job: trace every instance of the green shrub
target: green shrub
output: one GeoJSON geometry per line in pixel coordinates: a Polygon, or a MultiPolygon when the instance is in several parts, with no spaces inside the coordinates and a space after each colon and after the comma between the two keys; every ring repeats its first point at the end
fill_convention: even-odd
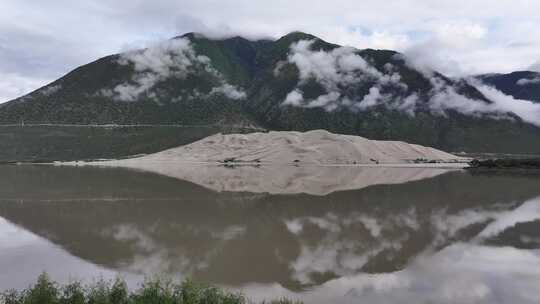
{"type": "MultiPolygon", "coordinates": [[[[187,279],[178,285],[170,280],[155,279],[147,280],[136,290],[129,290],[125,281],[119,278],[113,281],[106,281],[101,279],[90,285],[84,286],[79,282],[73,282],[62,286],[51,280],[47,274],[43,273],[38,278],[34,285],[24,290],[10,290],[0,293],[0,304],[253,304],[245,296],[239,293],[232,293],[216,287],[197,283],[187,279]]],[[[267,302],[261,304],[302,304],[299,302],[286,299],[280,299],[267,302]]]]}
{"type": "Polygon", "coordinates": [[[74,282],[67,285],[62,288],[62,291],[59,303],[62,304],[85,304],[85,291],[83,286],[78,282],[74,282]]]}
{"type": "Polygon", "coordinates": [[[22,297],[24,300],[24,304],[55,304],[59,303],[59,292],[57,284],[51,281],[49,277],[45,272],[38,277],[37,283],[33,287],[26,291],[22,297]]]}

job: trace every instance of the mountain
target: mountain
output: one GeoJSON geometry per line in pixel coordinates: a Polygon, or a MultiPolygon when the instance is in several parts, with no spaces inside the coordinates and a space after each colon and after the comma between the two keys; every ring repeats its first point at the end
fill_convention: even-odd
{"type": "Polygon", "coordinates": [[[512,96],[517,99],[521,99],[540,102],[540,73],[531,71],[519,71],[506,74],[489,74],[477,76],[477,78],[487,84],[493,86],[504,93],[512,96]]]}
{"type": "MultiPolygon", "coordinates": [[[[400,140],[450,151],[524,153],[540,153],[540,128],[488,98],[476,87],[467,81],[450,79],[435,71],[427,71],[416,66],[401,54],[390,50],[357,49],[331,44],[307,33],[294,32],[276,40],[248,40],[241,37],[222,39],[211,39],[196,33],[186,34],[145,49],[108,56],[78,68],[52,83],[29,94],[0,105],[0,124],[44,123],[59,124],[166,124],[197,126],[211,126],[221,130],[240,127],[303,131],[321,129],[336,133],[357,135],[377,140],[400,140]]],[[[137,153],[147,153],[174,146],[170,142],[152,144],[152,150],[137,149],[137,153]]],[[[91,157],[100,157],[99,152],[91,157]]]]}

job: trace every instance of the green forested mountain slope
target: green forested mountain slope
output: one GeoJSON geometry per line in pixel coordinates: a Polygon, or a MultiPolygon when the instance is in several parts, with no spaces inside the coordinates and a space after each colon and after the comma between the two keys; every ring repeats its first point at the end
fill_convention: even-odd
{"type": "Polygon", "coordinates": [[[294,32],[274,41],[270,40],[253,41],[238,37],[223,39],[212,39],[193,33],[178,37],[147,49],[109,56],[80,67],[54,82],[27,95],[0,105],[0,124],[43,123],[64,124],[170,124],[212,126],[218,130],[238,126],[260,127],[273,130],[308,130],[321,128],[337,133],[354,134],[376,139],[402,140],[452,151],[485,152],[540,153],[540,128],[516,114],[504,109],[469,82],[450,79],[435,71],[426,71],[417,67],[402,55],[394,51],[365,49],[361,50],[331,44],[306,33],[294,32]]]}

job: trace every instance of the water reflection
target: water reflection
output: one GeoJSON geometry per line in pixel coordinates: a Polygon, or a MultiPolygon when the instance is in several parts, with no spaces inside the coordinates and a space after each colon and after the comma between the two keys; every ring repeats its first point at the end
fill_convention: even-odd
{"type": "Polygon", "coordinates": [[[112,162],[102,162],[100,166],[111,167],[120,165],[126,168],[153,173],[187,181],[217,191],[223,191],[280,194],[291,194],[304,193],[314,195],[325,195],[333,192],[349,190],[356,190],[371,186],[397,184],[430,178],[453,171],[459,170],[463,164],[436,164],[440,168],[412,167],[403,168],[389,167],[331,166],[304,165],[300,166],[280,165],[273,166],[255,165],[199,165],[186,163],[156,162],[147,161],[143,162],[133,160],[125,160],[120,163],[112,162]]]}
{"type": "MultiPolygon", "coordinates": [[[[332,280],[302,294],[302,298],[308,303],[501,303],[539,303],[540,295],[535,291],[540,282],[540,253],[536,250],[521,250],[510,247],[495,247],[457,242],[438,251],[429,251],[420,255],[403,270],[389,273],[371,274],[361,273],[332,280]]],[[[294,293],[276,284],[269,285],[253,284],[245,288],[258,299],[267,298],[269,294],[276,296],[284,296],[295,297],[294,293]]]]}
{"type": "MultiPolygon", "coordinates": [[[[63,282],[67,282],[72,279],[95,278],[101,277],[108,278],[114,278],[117,272],[88,262],[70,254],[60,247],[43,238],[0,218],[0,290],[11,288],[25,288],[29,286],[41,272],[46,271],[57,280],[63,282]]],[[[139,275],[127,273],[120,274],[131,282],[135,283],[143,278],[139,275]]]]}
{"type": "MultiPolygon", "coordinates": [[[[19,264],[12,259],[35,260],[34,269],[39,268],[39,257],[16,241],[23,234],[35,235],[29,243],[48,242],[50,255],[74,258],[83,268],[122,272],[135,278],[154,273],[184,276],[243,290],[257,299],[284,295],[306,299],[308,303],[356,303],[360,300],[369,303],[399,302],[404,303],[506,303],[512,298],[524,303],[539,302],[532,285],[540,283],[540,198],[539,176],[518,173],[473,175],[459,171],[433,174],[406,182],[363,186],[356,190],[334,191],[327,194],[281,194],[217,191],[176,178],[122,169],[18,166],[0,169],[0,216],[7,220],[0,227],[17,225],[20,229],[0,236],[0,263],[4,272],[0,276],[0,286],[8,286],[10,274],[26,275],[19,264]],[[7,247],[19,248],[15,255],[5,255],[7,247]]],[[[383,173],[372,171],[374,176],[413,176],[400,169],[383,173]]],[[[38,270],[49,270],[54,262],[38,270]]],[[[35,278],[28,274],[28,283],[35,278]]],[[[65,272],[75,271],[73,266],[65,272]]]]}

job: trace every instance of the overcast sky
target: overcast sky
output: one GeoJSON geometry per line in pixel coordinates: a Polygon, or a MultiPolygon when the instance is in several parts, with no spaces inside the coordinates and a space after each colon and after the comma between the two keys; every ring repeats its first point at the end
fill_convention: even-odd
{"type": "Polygon", "coordinates": [[[331,0],[277,0],[269,1],[247,0],[87,0],[83,1],[63,0],[0,0],[0,102],[22,95],[59,77],[78,66],[109,54],[140,47],[190,31],[208,33],[215,36],[238,34],[253,38],[262,37],[278,37],[294,30],[302,30],[316,35],[328,41],[360,48],[383,48],[401,51],[451,76],[530,69],[540,69],[540,0],[331,0]]]}

